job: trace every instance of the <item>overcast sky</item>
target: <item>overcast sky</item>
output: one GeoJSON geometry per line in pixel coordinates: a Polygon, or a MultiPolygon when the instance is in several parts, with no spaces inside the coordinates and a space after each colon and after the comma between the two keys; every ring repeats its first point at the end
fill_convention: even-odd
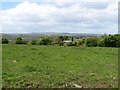
{"type": "Polygon", "coordinates": [[[98,33],[96,34],[110,33],[108,34],[118,33],[118,1],[120,0],[15,0],[12,2],[13,0],[2,0],[0,3],[1,6],[0,11],[0,33],[24,33],[43,32],[58,32],[77,33],[98,33]]]}

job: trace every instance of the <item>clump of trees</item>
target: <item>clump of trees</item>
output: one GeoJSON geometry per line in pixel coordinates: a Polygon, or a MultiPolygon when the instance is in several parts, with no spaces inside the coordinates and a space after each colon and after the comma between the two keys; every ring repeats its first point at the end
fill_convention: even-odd
{"type": "Polygon", "coordinates": [[[8,39],[4,38],[2,38],[2,44],[8,44],[9,43],[8,39]]]}
{"type": "MultiPolygon", "coordinates": [[[[95,47],[120,47],[120,34],[116,34],[114,35],[105,35],[98,37],[85,37],[87,38],[83,37],[85,38],[80,37],[66,36],[45,36],[40,38],[40,40],[34,40],[28,41],[24,40],[20,37],[16,38],[15,43],[18,44],[24,44],[39,45],[52,45],[67,46],[80,46],[95,47]]],[[[8,44],[9,42],[9,40],[4,38],[2,38],[2,44],[8,44]]]]}
{"type": "Polygon", "coordinates": [[[59,36],[58,39],[59,46],[63,46],[64,37],[63,36],[59,36]]]}
{"type": "Polygon", "coordinates": [[[33,45],[37,45],[37,41],[36,40],[32,40],[31,43],[33,45]]]}
{"type": "Polygon", "coordinates": [[[108,47],[120,47],[120,36],[118,35],[113,35],[115,36],[111,35],[112,36],[108,36],[103,39],[103,43],[104,41],[103,46],[108,47]]]}
{"type": "Polygon", "coordinates": [[[47,37],[44,37],[40,40],[39,45],[51,45],[52,44],[52,40],[50,40],[50,38],[46,36],[47,37]]]}
{"type": "Polygon", "coordinates": [[[87,38],[85,42],[86,46],[91,47],[97,47],[98,43],[98,39],[95,37],[91,38],[87,38]]]}
{"type": "Polygon", "coordinates": [[[86,46],[91,47],[97,47],[95,46],[102,47],[120,47],[120,35],[118,34],[114,35],[112,35],[106,36],[108,35],[100,37],[95,37],[86,39],[86,46]]]}
{"type": "Polygon", "coordinates": [[[80,40],[78,40],[77,43],[78,46],[83,46],[84,44],[84,39],[80,40]]]}
{"type": "Polygon", "coordinates": [[[20,37],[18,37],[15,42],[17,44],[27,44],[28,42],[24,40],[20,37]]]}

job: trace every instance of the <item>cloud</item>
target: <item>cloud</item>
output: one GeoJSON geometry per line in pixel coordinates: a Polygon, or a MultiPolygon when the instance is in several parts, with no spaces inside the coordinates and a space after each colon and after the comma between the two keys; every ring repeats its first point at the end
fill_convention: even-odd
{"type": "MultiPolygon", "coordinates": [[[[82,0],[79,2],[76,0],[76,2],[72,0],[63,0],[57,1],[59,0],[54,0],[54,2],[48,3],[31,3],[27,1],[25,1],[21,3],[14,8],[12,8],[5,10],[0,10],[0,23],[3,27],[3,31],[1,32],[8,33],[19,33],[42,32],[70,32],[89,33],[117,33],[118,29],[117,28],[117,9],[118,9],[117,5],[117,0],[116,1],[116,2],[112,2],[112,0],[110,0],[111,2],[102,2],[99,0],[95,2],[95,0],[89,0],[89,2],[85,2],[82,0]]],[[[51,2],[48,0],[46,0],[46,2],[51,2]]]]}
{"type": "MultiPolygon", "coordinates": [[[[53,2],[51,3],[55,2],[59,3],[64,2],[118,2],[120,0],[27,0],[25,1],[34,2],[53,2]]],[[[2,2],[22,2],[26,0],[13,0],[15,1],[11,0],[2,0],[2,2]]]]}

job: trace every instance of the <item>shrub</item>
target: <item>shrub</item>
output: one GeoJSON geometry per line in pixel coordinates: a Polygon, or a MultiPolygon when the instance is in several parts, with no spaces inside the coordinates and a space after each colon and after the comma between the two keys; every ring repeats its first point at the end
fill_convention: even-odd
{"type": "Polygon", "coordinates": [[[96,47],[98,44],[98,39],[94,37],[95,38],[87,38],[86,41],[86,46],[91,47],[96,47]]]}
{"type": "Polygon", "coordinates": [[[79,40],[77,43],[77,45],[83,45],[84,44],[83,40],[79,40]]]}
{"type": "Polygon", "coordinates": [[[8,44],[9,43],[8,39],[2,38],[2,44],[8,44]]]}
{"type": "Polygon", "coordinates": [[[120,36],[118,36],[114,35],[115,36],[111,35],[113,36],[109,36],[105,37],[104,41],[105,47],[120,47],[120,36]]]}
{"type": "Polygon", "coordinates": [[[32,40],[31,43],[32,45],[36,45],[37,43],[37,41],[36,40],[32,40]]]}
{"type": "Polygon", "coordinates": [[[38,43],[41,45],[51,45],[52,43],[52,41],[48,38],[42,38],[42,40],[38,43]]]}
{"type": "Polygon", "coordinates": [[[98,46],[100,47],[104,47],[105,46],[104,41],[104,39],[102,39],[98,41],[98,46]]]}
{"type": "Polygon", "coordinates": [[[28,42],[24,40],[23,41],[21,37],[18,37],[16,40],[16,44],[27,44],[28,42]]]}

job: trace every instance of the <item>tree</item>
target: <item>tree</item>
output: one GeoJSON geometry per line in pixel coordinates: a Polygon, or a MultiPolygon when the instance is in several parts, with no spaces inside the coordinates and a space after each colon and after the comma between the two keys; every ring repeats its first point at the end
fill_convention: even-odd
{"type": "Polygon", "coordinates": [[[113,35],[109,36],[106,36],[104,40],[105,47],[119,47],[120,45],[120,36],[118,35],[113,35]]]}
{"type": "Polygon", "coordinates": [[[32,45],[36,45],[37,43],[37,41],[36,40],[32,40],[31,43],[32,45]]]}
{"type": "Polygon", "coordinates": [[[63,38],[64,40],[68,40],[68,36],[64,36],[63,38]]]}
{"type": "Polygon", "coordinates": [[[16,44],[27,44],[27,41],[21,39],[23,38],[19,37],[16,39],[16,44]]]}
{"type": "Polygon", "coordinates": [[[62,41],[64,40],[63,36],[59,36],[59,40],[62,41]]]}
{"type": "Polygon", "coordinates": [[[86,41],[86,46],[91,47],[96,47],[98,44],[98,39],[95,37],[91,38],[87,38],[86,41]]]}
{"type": "Polygon", "coordinates": [[[98,46],[100,47],[104,47],[105,46],[104,41],[104,39],[100,39],[98,42],[98,46]]]}
{"type": "Polygon", "coordinates": [[[19,36],[16,40],[16,44],[23,44],[21,36],[20,38],[19,36]]]}
{"type": "Polygon", "coordinates": [[[52,43],[52,41],[48,38],[50,37],[43,37],[41,41],[38,43],[41,45],[51,45],[52,43]]]}
{"type": "Polygon", "coordinates": [[[71,41],[73,42],[74,41],[74,37],[72,35],[71,41]]]}
{"type": "Polygon", "coordinates": [[[9,43],[8,39],[2,38],[2,44],[8,44],[9,43]]]}
{"type": "Polygon", "coordinates": [[[83,43],[83,40],[79,40],[77,43],[77,45],[83,45],[84,41],[83,43]]]}
{"type": "Polygon", "coordinates": [[[63,46],[63,42],[64,40],[63,36],[59,36],[59,37],[58,41],[60,46],[63,46]]]}
{"type": "Polygon", "coordinates": [[[116,47],[120,47],[120,34],[116,34],[114,35],[116,42],[116,47]]]}

